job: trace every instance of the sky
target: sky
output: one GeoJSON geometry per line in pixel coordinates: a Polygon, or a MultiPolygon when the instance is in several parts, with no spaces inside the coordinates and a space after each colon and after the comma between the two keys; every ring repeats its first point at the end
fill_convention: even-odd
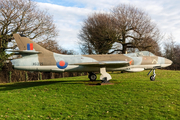
{"type": "Polygon", "coordinates": [[[79,41],[78,36],[79,33],[81,29],[83,22],[83,20],[93,13],[96,12],[108,11],[119,4],[128,4],[133,5],[137,7],[146,11],[151,18],[153,22],[155,22],[160,30],[165,36],[166,37],[162,40],[167,42],[166,38],[170,35],[172,35],[177,43],[180,43],[180,7],[179,9],[180,4],[180,0],[110,0],[57,0],[33,0],[38,3],[37,4],[40,10],[48,10],[48,13],[53,16],[53,18],[55,25],[56,25],[59,32],[59,36],[56,39],[59,45],[63,48],[69,50],[73,50],[77,52],[78,53],[80,53],[78,42],[79,41]]]}

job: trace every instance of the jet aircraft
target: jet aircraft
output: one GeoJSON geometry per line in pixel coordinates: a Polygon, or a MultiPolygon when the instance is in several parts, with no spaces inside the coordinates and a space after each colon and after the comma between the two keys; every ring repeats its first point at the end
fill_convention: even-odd
{"type": "Polygon", "coordinates": [[[120,71],[135,72],[139,72],[148,69],[151,71],[147,74],[149,75],[153,70],[153,74],[150,78],[150,80],[154,81],[155,79],[156,74],[155,73],[155,69],[160,68],[166,67],[171,65],[172,61],[167,59],[163,57],[156,56],[150,52],[146,51],[125,54],[121,54],[89,55],[66,55],[54,53],[48,50],[47,50],[28,38],[17,34],[12,35],[14,36],[16,42],[19,49],[20,50],[13,50],[10,52],[14,52],[22,55],[22,58],[16,59],[15,59],[11,61],[14,67],[14,69],[23,70],[48,72],[46,71],[53,72],[89,72],[88,76],[91,81],[95,81],[97,77],[93,72],[97,72],[97,71],[101,73],[100,79],[104,82],[108,82],[112,78],[110,74],[106,71],[120,71]]]}

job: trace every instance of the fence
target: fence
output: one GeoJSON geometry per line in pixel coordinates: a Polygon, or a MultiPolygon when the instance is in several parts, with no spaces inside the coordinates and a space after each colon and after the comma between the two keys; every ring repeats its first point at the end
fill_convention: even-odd
{"type": "Polygon", "coordinates": [[[26,71],[16,70],[12,69],[12,65],[10,64],[6,64],[3,68],[2,72],[1,70],[0,73],[0,83],[5,83],[16,82],[27,81],[38,80],[51,79],[56,78],[71,77],[85,75],[87,75],[87,73],[73,72],[56,73],[50,72],[34,72],[26,71]]]}

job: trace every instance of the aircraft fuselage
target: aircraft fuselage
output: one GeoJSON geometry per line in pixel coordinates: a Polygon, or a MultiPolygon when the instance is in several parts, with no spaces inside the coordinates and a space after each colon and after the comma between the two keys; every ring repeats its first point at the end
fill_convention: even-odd
{"type": "Polygon", "coordinates": [[[23,70],[36,71],[43,71],[62,72],[66,72],[64,71],[71,72],[79,72],[99,71],[99,67],[97,66],[88,66],[74,65],[77,63],[88,63],[104,61],[118,62],[119,61],[131,61],[131,62],[130,66],[122,65],[115,65],[117,64],[111,65],[106,65],[106,70],[109,71],[122,71],[137,72],[142,71],[145,69],[151,69],[154,67],[165,67],[169,66],[172,62],[169,60],[165,58],[156,56],[152,56],[132,57],[127,54],[98,55],[65,55],[54,53],[52,55],[48,56],[40,56],[41,57],[39,60],[39,55],[38,54],[34,54],[26,56],[26,55],[21,58],[13,60],[12,61],[12,65],[13,63],[15,69],[23,70]],[[68,64],[67,68],[63,69],[59,69],[56,65],[57,64],[55,63],[61,61],[66,61],[68,64]]]}

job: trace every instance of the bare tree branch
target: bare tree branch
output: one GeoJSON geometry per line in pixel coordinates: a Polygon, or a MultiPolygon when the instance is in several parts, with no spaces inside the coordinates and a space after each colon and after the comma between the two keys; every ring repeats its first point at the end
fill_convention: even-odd
{"type": "Polygon", "coordinates": [[[0,0],[0,63],[0,69],[1,69],[3,65],[2,63],[8,56],[4,50],[7,48],[8,41],[9,42],[14,39],[13,36],[13,34],[17,33],[22,34],[26,36],[35,40],[39,39],[42,40],[53,40],[58,34],[58,32],[56,28],[51,15],[50,15],[45,11],[39,10],[36,5],[36,3],[30,0],[0,0]]]}
{"type": "Polygon", "coordinates": [[[112,9],[111,11],[114,18],[114,26],[118,32],[122,35],[121,41],[118,42],[122,44],[123,44],[123,48],[122,52],[125,53],[127,46],[125,43],[130,41],[133,43],[132,45],[140,50],[148,50],[154,53],[155,53],[152,48],[153,47],[158,47],[157,43],[158,45],[161,36],[159,30],[156,25],[157,24],[153,23],[147,13],[146,13],[142,10],[134,6],[124,4],[120,4],[112,9]],[[151,49],[146,49],[150,47],[151,45],[151,49]],[[153,44],[151,44],[152,43],[153,41],[153,44]],[[155,45],[153,46],[154,43],[155,45]]]}
{"type": "Polygon", "coordinates": [[[95,13],[91,15],[85,20],[84,19],[84,23],[79,35],[80,43],[82,52],[88,54],[102,54],[106,53],[112,48],[112,44],[117,40],[114,39],[117,39],[118,35],[116,35],[116,31],[113,29],[111,16],[105,13],[95,13]]]}
{"type": "Polygon", "coordinates": [[[160,32],[155,23],[153,23],[147,13],[146,13],[142,10],[134,6],[124,4],[120,4],[112,9],[109,13],[95,13],[88,17],[84,22],[81,30],[79,36],[81,48],[82,52],[88,54],[104,54],[108,53],[109,50],[112,49],[112,44],[116,42],[122,44],[122,53],[126,53],[127,50],[132,48],[136,48],[140,50],[147,50],[154,53],[155,54],[159,55],[160,51],[159,44],[160,39],[161,41],[161,36],[160,32]],[[130,43],[132,44],[127,44],[130,43]]]}

